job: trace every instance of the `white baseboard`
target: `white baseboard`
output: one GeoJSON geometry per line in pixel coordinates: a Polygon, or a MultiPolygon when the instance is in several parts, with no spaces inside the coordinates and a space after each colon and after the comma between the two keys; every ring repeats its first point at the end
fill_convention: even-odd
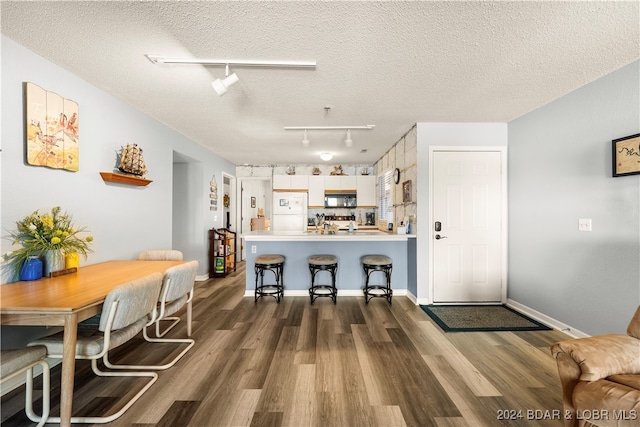
{"type": "Polygon", "coordinates": [[[515,310],[556,330],[558,330],[574,338],[583,338],[591,336],[559,321],[522,304],[508,298],[506,305],[515,310]]]}

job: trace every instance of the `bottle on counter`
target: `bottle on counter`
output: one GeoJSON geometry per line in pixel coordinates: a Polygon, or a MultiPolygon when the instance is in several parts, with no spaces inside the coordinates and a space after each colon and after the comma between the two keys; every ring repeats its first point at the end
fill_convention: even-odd
{"type": "Polygon", "coordinates": [[[359,211],[358,216],[357,223],[360,227],[363,224],[362,219],[361,213],[363,212],[359,211]]]}
{"type": "Polygon", "coordinates": [[[353,221],[350,221],[349,226],[349,233],[353,233],[354,229],[354,226],[353,221]]]}

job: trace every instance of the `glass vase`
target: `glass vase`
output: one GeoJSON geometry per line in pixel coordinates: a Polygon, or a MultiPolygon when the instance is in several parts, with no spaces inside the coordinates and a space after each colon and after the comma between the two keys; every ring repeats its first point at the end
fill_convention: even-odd
{"type": "Polygon", "coordinates": [[[64,264],[65,260],[64,256],[61,251],[57,250],[48,250],[43,252],[43,277],[50,277],[51,273],[57,271],[64,269],[64,264]]]}

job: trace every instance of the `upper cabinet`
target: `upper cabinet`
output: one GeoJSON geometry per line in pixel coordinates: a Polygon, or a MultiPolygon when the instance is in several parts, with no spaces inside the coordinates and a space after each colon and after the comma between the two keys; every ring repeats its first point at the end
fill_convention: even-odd
{"type": "Polygon", "coordinates": [[[337,191],[335,190],[343,191],[347,190],[351,191],[355,191],[357,187],[357,176],[325,176],[324,179],[325,190],[328,191],[337,191]]]}
{"type": "Polygon", "coordinates": [[[311,208],[323,208],[324,206],[325,177],[321,176],[313,175],[308,177],[308,206],[311,208]]]}
{"type": "Polygon", "coordinates": [[[308,175],[273,175],[273,191],[308,191],[308,175]]]}
{"type": "Polygon", "coordinates": [[[376,177],[372,175],[361,175],[357,177],[357,207],[376,207],[376,200],[375,189],[376,177]]]}
{"type": "Polygon", "coordinates": [[[376,180],[375,176],[364,175],[352,176],[291,175],[273,175],[273,191],[295,191],[308,192],[308,207],[313,208],[324,208],[324,202],[325,192],[352,192],[357,193],[357,207],[376,208],[376,201],[375,186],[376,180]]]}

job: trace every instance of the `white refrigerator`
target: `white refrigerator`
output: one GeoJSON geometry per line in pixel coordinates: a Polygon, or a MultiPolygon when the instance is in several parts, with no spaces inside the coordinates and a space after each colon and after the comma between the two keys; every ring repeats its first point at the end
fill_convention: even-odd
{"type": "Polygon", "coordinates": [[[297,192],[273,192],[273,206],[271,226],[272,231],[276,232],[285,231],[306,231],[308,222],[307,213],[308,215],[307,193],[297,192]]]}

